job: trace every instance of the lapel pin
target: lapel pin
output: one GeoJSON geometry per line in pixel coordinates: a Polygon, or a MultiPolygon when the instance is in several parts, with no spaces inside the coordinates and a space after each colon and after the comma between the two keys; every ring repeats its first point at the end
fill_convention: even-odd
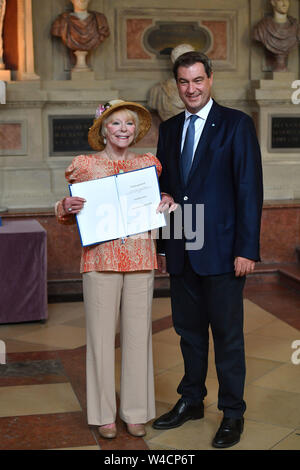
{"type": "Polygon", "coordinates": [[[212,123],[212,127],[215,127],[215,123],[212,123]]]}

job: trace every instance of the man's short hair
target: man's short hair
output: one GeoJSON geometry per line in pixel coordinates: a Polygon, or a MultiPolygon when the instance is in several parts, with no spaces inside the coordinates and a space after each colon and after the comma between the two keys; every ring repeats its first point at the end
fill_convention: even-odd
{"type": "Polygon", "coordinates": [[[189,51],[179,56],[176,60],[173,67],[173,71],[176,82],[177,80],[178,72],[178,68],[181,67],[189,67],[197,63],[202,63],[205,69],[206,75],[207,73],[208,78],[211,76],[212,72],[212,65],[211,61],[205,54],[198,51],[189,51]]]}

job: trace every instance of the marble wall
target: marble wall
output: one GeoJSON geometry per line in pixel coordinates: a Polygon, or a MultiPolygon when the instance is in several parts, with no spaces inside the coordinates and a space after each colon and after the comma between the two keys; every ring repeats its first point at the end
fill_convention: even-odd
{"type": "MultiPolygon", "coordinates": [[[[28,217],[36,220],[44,227],[47,232],[47,250],[49,291],[63,292],[66,288],[71,293],[76,293],[78,288],[81,293],[81,287],[76,282],[81,278],[79,270],[81,251],[80,239],[76,225],[66,225],[58,224],[52,211],[31,211],[10,211],[12,213],[3,215],[3,221],[10,220],[21,220],[28,217]]],[[[261,258],[263,265],[274,265],[290,263],[297,263],[297,258],[296,247],[300,245],[300,203],[292,202],[282,202],[274,201],[264,203],[262,219],[261,242],[261,258]]]]}

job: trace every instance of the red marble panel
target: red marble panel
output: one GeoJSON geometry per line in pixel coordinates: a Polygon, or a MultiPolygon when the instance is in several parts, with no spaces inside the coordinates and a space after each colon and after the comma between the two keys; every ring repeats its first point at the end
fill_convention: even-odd
{"type": "Polygon", "coordinates": [[[60,274],[71,273],[79,273],[80,265],[81,249],[82,251],[77,225],[63,225],[58,223],[54,215],[49,217],[40,216],[35,218],[47,231],[48,266],[48,276],[55,278],[60,274]]]}
{"type": "Polygon", "coordinates": [[[290,207],[281,207],[283,208],[271,207],[265,207],[262,217],[261,242],[261,253],[262,261],[266,263],[292,263],[297,261],[296,246],[300,244],[300,207],[290,207]]]}
{"type": "MultiPolygon", "coordinates": [[[[300,246],[300,204],[293,204],[292,202],[276,203],[271,204],[266,202],[264,206],[262,218],[261,243],[261,255],[263,263],[292,263],[297,262],[296,246],[300,246]]],[[[81,246],[77,226],[65,226],[57,223],[53,210],[42,214],[38,212],[30,212],[27,216],[36,220],[46,229],[47,233],[48,267],[48,279],[60,279],[78,277],[81,252],[81,246]]],[[[15,219],[24,218],[25,213],[11,213],[10,218],[15,219]]]]}
{"type": "Polygon", "coordinates": [[[217,60],[227,60],[227,45],[228,41],[227,34],[227,21],[202,21],[201,24],[206,27],[211,31],[213,38],[213,47],[209,53],[210,59],[217,60]]]}
{"type": "Polygon", "coordinates": [[[22,131],[20,123],[0,123],[0,150],[21,150],[22,146],[22,131]]]}
{"type": "Polygon", "coordinates": [[[127,59],[151,59],[151,56],[147,53],[143,47],[142,42],[142,37],[144,32],[152,23],[152,19],[139,19],[133,18],[135,19],[127,19],[127,59]]]}

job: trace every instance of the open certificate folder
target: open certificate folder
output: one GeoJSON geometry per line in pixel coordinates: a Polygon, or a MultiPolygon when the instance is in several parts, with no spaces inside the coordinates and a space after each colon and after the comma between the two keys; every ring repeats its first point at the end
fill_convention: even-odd
{"type": "Polygon", "coordinates": [[[76,215],[82,246],[86,246],[138,234],[161,227],[166,225],[165,215],[155,212],[161,200],[157,175],[155,166],[149,167],[85,182],[76,183],[69,186],[71,196],[81,197],[86,200],[83,209],[76,215]]]}

